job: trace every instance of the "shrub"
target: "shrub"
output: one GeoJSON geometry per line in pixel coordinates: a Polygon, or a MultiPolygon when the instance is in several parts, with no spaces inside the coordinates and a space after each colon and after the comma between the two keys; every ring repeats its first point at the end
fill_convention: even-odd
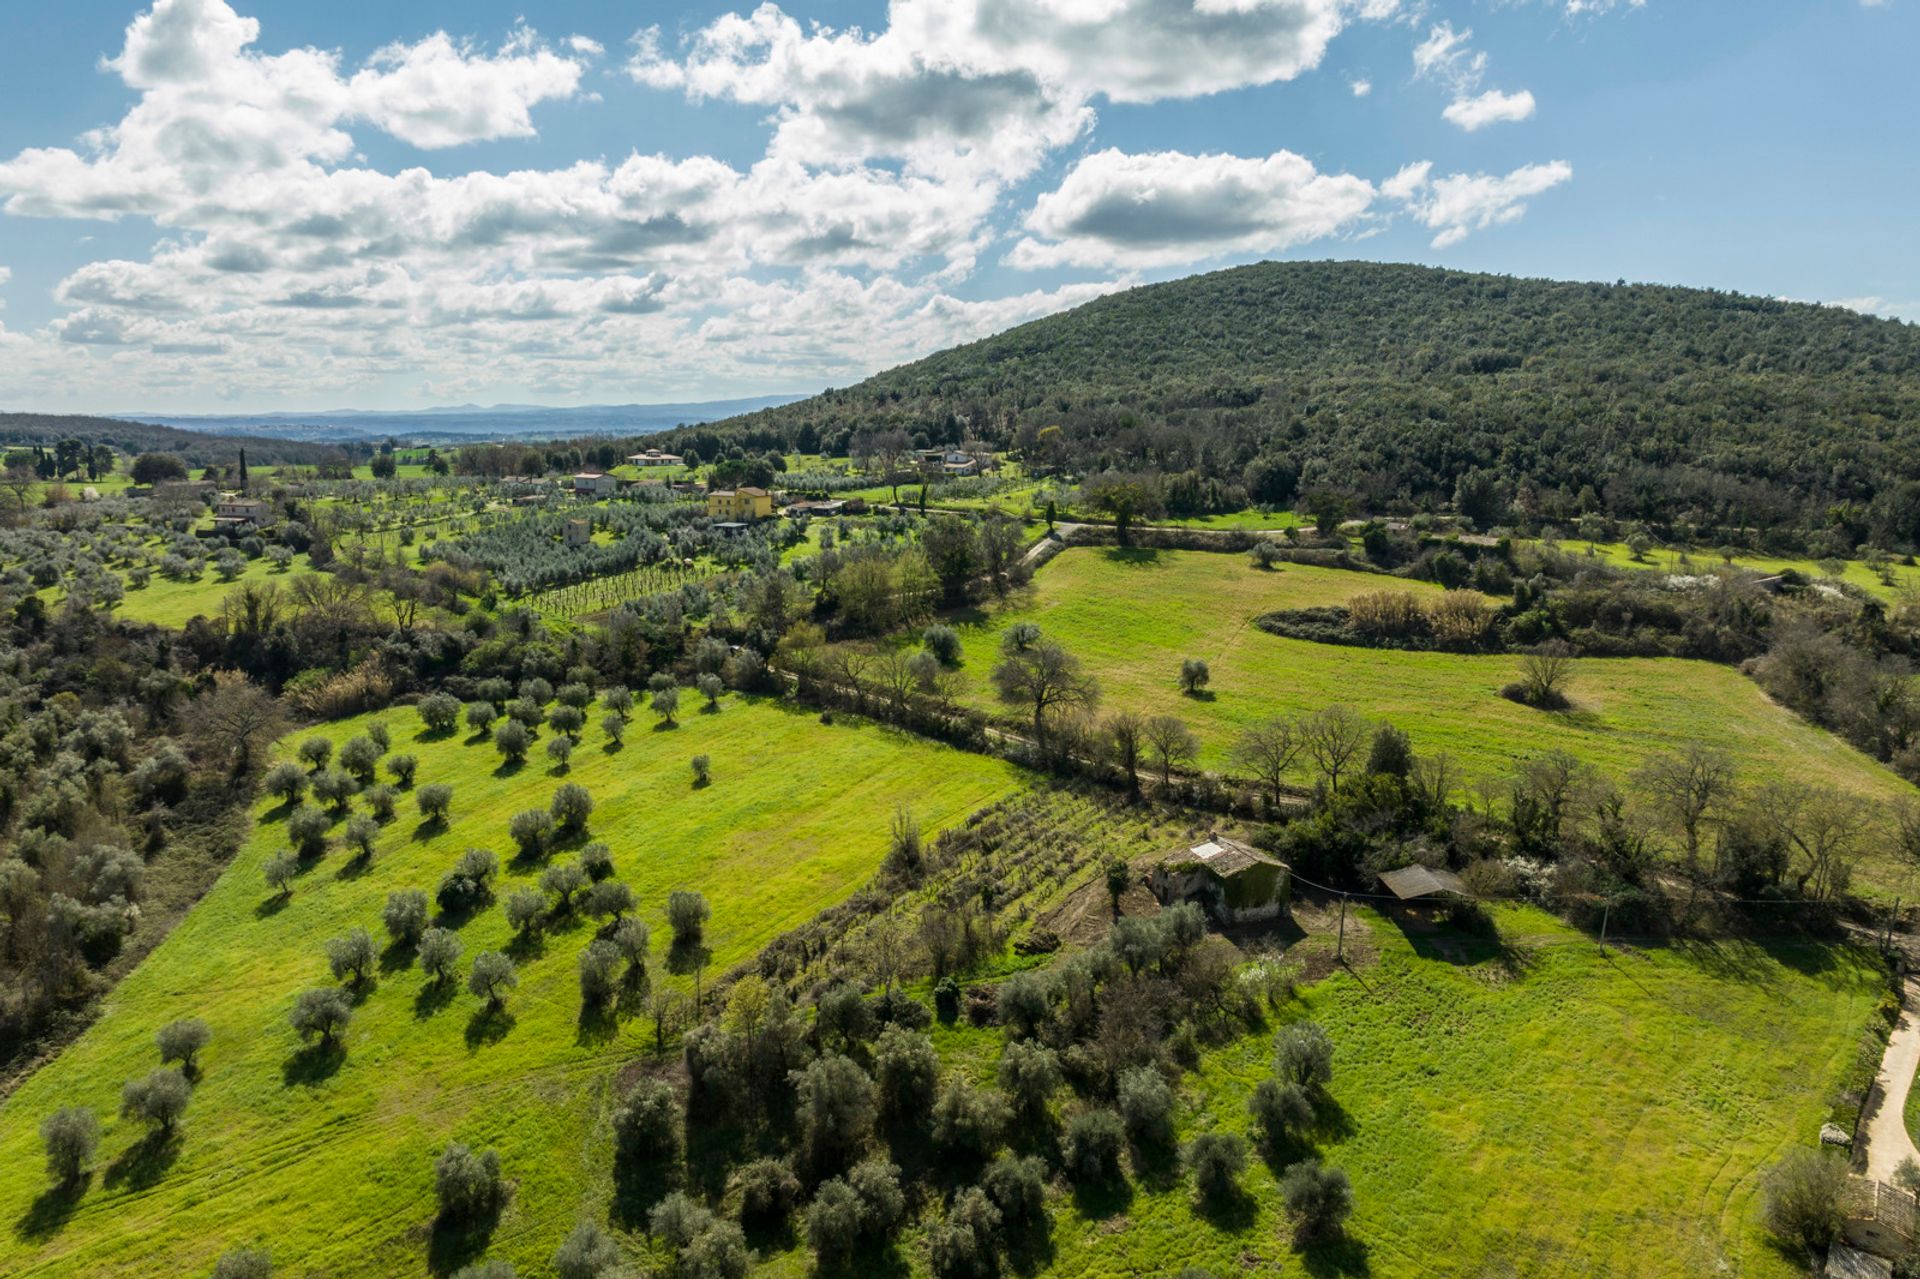
{"type": "Polygon", "coordinates": [[[206,1021],[198,1018],[183,1018],[167,1023],[156,1032],[156,1044],[163,1064],[179,1061],[184,1071],[191,1075],[195,1065],[195,1059],[209,1041],[211,1033],[206,1021]]]}
{"type": "Polygon", "coordinates": [[[584,726],[585,716],[583,711],[575,707],[562,705],[554,707],[548,716],[548,722],[559,735],[571,745],[579,736],[584,726]]]}
{"type": "Polygon", "coordinates": [[[937,1145],[954,1154],[983,1158],[997,1147],[1008,1123],[1008,1111],[1005,1103],[998,1095],[970,1087],[957,1077],[949,1079],[935,1102],[932,1113],[932,1136],[937,1145]]]}
{"type": "Polygon", "coordinates": [[[936,624],[926,628],[922,635],[923,648],[942,665],[950,667],[959,664],[962,652],[962,645],[957,632],[953,627],[942,624],[936,624]]]}
{"type": "Polygon", "coordinates": [[[710,784],[710,759],[705,753],[692,757],[691,764],[695,787],[704,787],[710,784]]]}
{"type": "Polygon", "coordinates": [[[390,822],[394,818],[397,803],[398,793],[393,786],[382,783],[369,788],[363,793],[369,813],[376,823],[390,822]]]}
{"type": "Polygon", "coordinates": [[[399,786],[403,788],[412,788],[417,770],[417,760],[412,754],[394,754],[386,760],[389,772],[399,786]]]}
{"type": "Polygon", "coordinates": [[[1295,1225],[1296,1238],[1305,1241],[1337,1232],[1352,1211],[1352,1192],[1348,1178],[1342,1170],[1323,1166],[1318,1159],[1310,1158],[1289,1166],[1280,1179],[1281,1198],[1295,1225]]]}
{"type": "Polygon", "coordinates": [[[462,856],[451,871],[443,878],[437,890],[436,899],[444,911],[454,912],[484,905],[491,897],[491,884],[498,867],[498,859],[490,850],[470,848],[462,856]]]}
{"type": "Polygon", "coordinates": [[[586,885],[587,877],[578,864],[568,862],[549,866],[542,874],[540,881],[541,890],[555,895],[555,911],[562,913],[572,909],[572,894],[586,885]]]}
{"type": "Polygon", "coordinates": [[[531,859],[542,857],[548,850],[554,831],[554,820],[546,809],[529,809],[517,813],[510,820],[508,833],[519,849],[522,856],[531,859]]]}
{"type": "Polygon", "coordinates": [[[1045,1162],[1038,1157],[1002,1154],[989,1165],[982,1177],[982,1187],[1008,1226],[1017,1228],[1044,1224],[1046,1219],[1045,1202],[1047,1174],[1045,1162]]]}
{"type": "Polygon", "coordinates": [[[587,891],[583,900],[583,908],[588,915],[596,919],[612,916],[617,922],[628,910],[634,908],[635,900],[630,887],[621,880],[607,879],[593,884],[587,891]]]}
{"type": "Polygon", "coordinates": [[[191,1096],[190,1085],[180,1070],[168,1066],[155,1069],[142,1078],[129,1081],[123,1086],[121,1116],[149,1124],[162,1133],[169,1133],[184,1113],[191,1096]]]}
{"type": "Polygon", "coordinates": [[[1308,1090],[1326,1086],[1332,1079],[1333,1043],[1324,1028],[1313,1022],[1296,1022],[1282,1028],[1275,1039],[1275,1071],[1282,1081],[1296,1084],[1308,1090]]]}
{"type": "Polygon", "coordinates": [[[330,971],[336,980],[342,980],[351,985],[357,985],[364,981],[373,962],[375,953],[371,938],[364,928],[355,928],[346,934],[329,940],[326,945],[330,971]]]}
{"type": "Polygon", "coordinates": [[[364,784],[372,783],[383,751],[379,744],[368,736],[356,736],[342,746],[339,757],[341,768],[364,784]]]}
{"type": "Polygon", "coordinates": [[[469,975],[468,986],[470,993],[485,1000],[489,1008],[498,1008],[503,1002],[507,992],[517,986],[517,972],[511,958],[497,951],[484,951],[476,956],[469,975]]]}
{"type": "Polygon", "coordinates": [[[1246,1149],[1244,1140],[1234,1133],[1206,1133],[1195,1138],[1188,1146],[1186,1161],[1194,1179],[1196,1190],[1203,1199],[1217,1201],[1230,1198],[1239,1191],[1239,1179],[1246,1167],[1246,1149]]]}
{"type": "Polygon", "coordinates": [[[860,1242],[863,1224],[863,1211],[860,1198],[844,1180],[836,1177],[821,1184],[807,1209],[805,1220],[807,1239],[825,1269],[832,1262],[848,1259],[860,1242]]]}
{"type": "Polygon", "coordinates": [[[416,944],[427,927],[428,919],[428,900],[425,892],[417,889],[395,891],[389,894],[382,912],[382,923],[393,944],[402,946],[416,944]]]}
{"type": "Polygon", "coordinates": [[[1844,1160],[1813,1148],[1794,1149],[1769,1171],[1762,1185],[1762,1215],[1768,1229],[1786,1245],[1807,1249],[1825,1248],[1835,1238],[1841,1223],[1841,1197],[1847,1177],[1844,1160]]]}
{"type": "Polygon", "coordinates": [[[703,895],[695,891],[675,890],[670,894],[667,907],[667,915],[675,946],[697,945],[703,939],[704,925],[712,911],[703,895]]]}
{"type": "Polygon", "coordinates": [[[798,1126],[803,1147],[814,1169],[828,1171],[841,1166],[863,1146],[877,1110],[873,1083],[859,1065],[845,1057],[828,1053],[788,1077],[796,1092],[798,1126]]]}
{"type": "Polygon", "coordinates": [[[511,893],[504,904],[504,913],[511,929],[516,933],[524,936],[532,933],[542,921],[547,900],[543,892],[530,888],[523,888],[511,893]]]}
{"type": "Polygon", "coordinates": [[[1015,622],[1003,635],[1001,647],[1003,654],[1010,655],[1023,652],[1035,646],[1041,640],[1042,630],[1037,624],[1030,622],[1015,622]]]}
{"type": "Polygon", "coordinates": [[[682,1191],[673,1191],[664,1196],[651,1210],[648,1217],[648,1233],[677,1252],[684,1248],[713,1223],[714,1215],[709,1209],[697,1203],[682,1191]]]}
{"type": "Polygon", "coordinates": [[[448,694],[436,692],[421,698],[417,706],[417,710],[424,725],[431,733],[450,733],[455,727],[462,708],[458,700],[448,694]]]}
{"type": "Polygon", "coordinates": [[[594,806],[592,798],[586,787],[573,783],[567,783],[557,789],[550,803],[551,816],[561,832],[569,834],[585,831],[594,806]]]}
{"type": "Polygon", "coordinates": [[[886,1118],[896,1121],[915,1119],[926,1112],[934,1098],[938,1075],[938,1059],[929,1037],[898,1026],[889,1026],[879,1037],[873,1049],[873,1066],[880,1112],[886,1118]]]}
{"type": "Polygon", "coordinates": [[[445,783],[431,783],[419,788],[416,794],[416,805],[423,819],[433,822],[443,821],[448,817],[453,790],[452,785],[445,783]]]}
{"type": "Polygon", "coordinates": [[[1172,1139],[1172,1120],[1175,1098],[1163,1075],[1152,1066],[1140,1066],[1124,1071],[1118,1081],[1117,1104],[1129,1136],[1136,1145],[1143,1147],[1163,1147],[1172,1139]]]}
{"type": "Polygon", "coordinates": [[[1190,658],[1182,662],[1178,681],[1181,692],[1189,696],[1196,695],[1210,682],[1210,666],[1204,659],[1190,658]]]}
{"type": "Polygon", "coordinates": [[[348,819],[343,831],[345,844],[356,852],[356,860],[371,860],[379,834],[379,824],[371,815],[357,814],[348,819]]]}
{"type": "Polygon", "coordinates": [[[816,1005],[816,1030],[823,1042],[836,1039],[842,1047],[849,1047],[854,1043],[865,1039],[873,1032],[871,1011],[858,988],[849,982],[841,981],[819,996],[816,1005]]]}
{"type": "Polygon", "coordinates": [[[1126,1131],[1120,1116],[1108,1109],[1082,1111],[1069,1121],[1063,1145],[1065,1169],[1071,1179],[1082,1185],[1096,1185],[1116,1181],[1120,1175],[1120,1157],[1126,1142],[1126,1131]]]}
{"type": "Polygon", "coordinates": [[[553,1265],[558,1279],[602,1279],[616,1271],[622,1260],[620,1251],[614,1240],[595,1224],[583,1223],[570,1232],[553,1256],[553,1265]]]}
{"type": "Polygon", "coordinates": [[[1313,1122],[1314,1112],[1311,1098],[1306,1089],[1296,1083],[1270,1078],[1259,1081],[1249,1099],[1250,1114],[1265,1146],[1270,1152],[1282,1150],[1313,1122]]]}
{"type": "Polygon", "coordinates": [[[93,1110],[83,1106],[67,1106],[56,1111],[43,1120],[39,1129],[49,1175],[62,1184],[70,1184],[78,1181],[90,1162],[98,1145],[99,1125],[93,1110]]]}
{"type": "Polygon", "coordinates": [[[435,1189],[441,1218],[454,1221],[473,1221],[485,1216],[497,1207],[502,1193],[499,1160],[496,1152],[490,1149],[476,1153],[462,1143],[450,1142],[435,1162],[435,1189]]]}
{"type": "Polygon", "coordinates": [[[627,1161],[663,1163],[677,1159],[680,1151],[682,1122],[679,1105],[672,1088],[659,1080],[643,1077],[615,1110],[612,1120],[618,1158],[627,1161]]]}
{"type": "Polygon", "coordinates": [[[603,842],[596,841],[586,845],[581,849],[578,861],[579,869],[590,879],[596,881],[606,878],[613,873],[614,868],[610,848],[603,842]]]}
{"type": "Polygon", "coordinates": [[[618,949],[609,941],[596,938],[581,952],[578,962],[580,987],[583,1003],[591,1007],[598,1007],[611,999],[617,989],[617,977],[620,960],[618,949]]]}
{"type": "Polygon", "coordinates": [[[506,720],[494,730],[493,739],[496,749],[508,763],[517,764],[523,762],[533,739],[532,731],[518,720],[506,720]]]}
{"type": "Polygon", "coordinates": [[[377,721],[368,726],[366,736],[375,743],[382,755],[391,747],[391,734],[384,722],[377,721]]]}
{"type": "Polygon", "coordinates": [[[271,1279],[272,1269],[270,1256],[265,1250],[243,1247],[225,1252],[216,1262],[210,1279],[271,1279]]]}
{"type": "Polygon", "coordinates": [[[998,1068],[998,1081],[1007,1094],[1019,1119],[1029,1124],[1046,1120],[1051,1099],[1062,1083],[1062,1076],[1057,1056],[1051,1049],[1030,1041],[1016,1041],[1005,1046],[998,1068]]]}
{"type": "Polygon", "coordinates": [[[999,1020],[1011,1036],[1032,1037],[1049,1017],[1051,1009],[1047,980],[1041,974],[1030,971],[1015,973],[1000,985],[996,993],[996,1012],[999,1020]]]}
{"type": "Polygon", "coordinates": [[[268,793],[278,796],[290,807],[298,803],[305,793],[308,781],[307,773],[292,761],[283,761],[268,771],[263,780],[263,786],[268,793]]]}
{"type": "Polygon", "coordinates": [[[995,1271],[995,1235],[1001,1225],[1001,1214],[979,1187],[968,1187],[955,1196],[945,1219],[928,1230],[927,1237],[930,1263],[934,1274],[941,1279],[985,1279],[995,1271]]]}
{"type": "Polygon", "coordinates": [[[324,854],[330,824],[325,814],[310,806],[303,805],[290,814],[285,825],[285,832],[296,853],[303,858],[314,858],[324,854]]]}
{"type": "Polygon", "coordinates": [[[456,931],[443,928],[431,928],[420,936],[417,951],[417,963],[430,982],[437,985],[451,979],[465,947],[456,931]]]}
{"type": "Polygon", "coordinates": [[[936,1016],[944,1023],[951,1024],[958,1016],[961,993],[959,983],[951,976],[944,976],[936,984],[933,991],[936,1016]]]}
{"type": "Polygon", "coordinates": [[[739,1192],[741,1218],[746,1221],[768,1224],[784,1220],[792,1210],[801,1189],[799,1181],[785,1162],[770,1158],[763,1158],[745,1165],[736,1172],[733,1181],[739,1192]]]}
{"type": "Polygon", "coordinates": [[[291,851],[282,851],[269,858],[263,867],[263,874],[270,886],[282,897],[288,895],[299,870],[299,860],[291,851]]]}

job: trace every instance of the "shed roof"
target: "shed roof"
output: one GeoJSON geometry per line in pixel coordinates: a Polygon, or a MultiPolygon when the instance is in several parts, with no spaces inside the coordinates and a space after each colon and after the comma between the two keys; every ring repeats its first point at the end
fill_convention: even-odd
{"type": "Polygon", "coordinates": [[[1383,872],[1379,876],[1382,884],[1400,900],[1411,900],[1439,893],[1467,895],[1463,882],[1452,872],[1442,869],[1434,869],[1413,865],[1396,870],[1383,872]]]}

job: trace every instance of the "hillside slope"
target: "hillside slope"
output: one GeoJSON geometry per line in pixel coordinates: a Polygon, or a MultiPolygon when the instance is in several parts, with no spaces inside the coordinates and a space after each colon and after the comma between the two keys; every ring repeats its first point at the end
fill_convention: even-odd
{"type": "Polygon", "coordinates": [[[250,435],[218,436],[171,426],[91,416],[0,412],[0,445],[53,445],[64,439],[78,439],[90,446],[105,444],[128,453],[166,452],[178,455],[191,467],[233,464],[239,448],[246,448],[251,463],[311,465],[339,456],[339,449],[323,444],[250,435]]]}
{"type": "MultiPolygon", "coordinates": [[[[1460,475],[1481,467],[1506,483],[1577,494],[1588,484],[1615,515],[1663,520],[1683,501],[1715,522],[1796,520],[1837,501],[1882,502],[1892,519],[1891,488],[1920,474],[1920,327],[1824,307],[1694,289],[1517,279],[1384,263],[1263,263],[1129,290],[797,403],[700,429],[754,444],[842,443],[851,430],[898,425],[938,440],[968,432],[1033,449],[1039,430],[1060,426],[1062,462],[1079,468],[1151,466],[1247,482],[1254,498],[1282,502],[1314,484],[1350,489],[1367,502],[1451,500],[1460,475]]],[[[1908,518],[1899,535],[1920,533],[1908,518]]]]}

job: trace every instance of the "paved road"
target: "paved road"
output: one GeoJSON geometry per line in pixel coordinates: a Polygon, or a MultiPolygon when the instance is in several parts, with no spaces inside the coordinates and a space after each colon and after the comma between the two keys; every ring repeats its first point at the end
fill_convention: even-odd
{"type": "Polygon", "coordinates": [[[1908,981],[1903,994],[1903,1010],[1889,1040],[1874,1088],[1881,1102],[1866,1124],[1866,1174],[1874,1180],[1890,1182],[1901,1161],[1911,1158],[1920,1163],[1920,1155],[1906,1127],[1904,1116],[1908,1094],[1920,1062],[1920,982],[1908,981]]]}

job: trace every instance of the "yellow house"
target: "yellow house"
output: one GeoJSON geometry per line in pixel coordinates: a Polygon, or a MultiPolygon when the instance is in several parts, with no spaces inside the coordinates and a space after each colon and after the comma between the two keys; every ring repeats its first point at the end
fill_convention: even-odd
{"type": "Polygon", "coordinates": [[[771,494],[763,488],[744,486],[736,490],[714,490],[707,494],[707,512],[709,517],[732,521],[742,521],[773,517],[773,504],[771,494]]]}

